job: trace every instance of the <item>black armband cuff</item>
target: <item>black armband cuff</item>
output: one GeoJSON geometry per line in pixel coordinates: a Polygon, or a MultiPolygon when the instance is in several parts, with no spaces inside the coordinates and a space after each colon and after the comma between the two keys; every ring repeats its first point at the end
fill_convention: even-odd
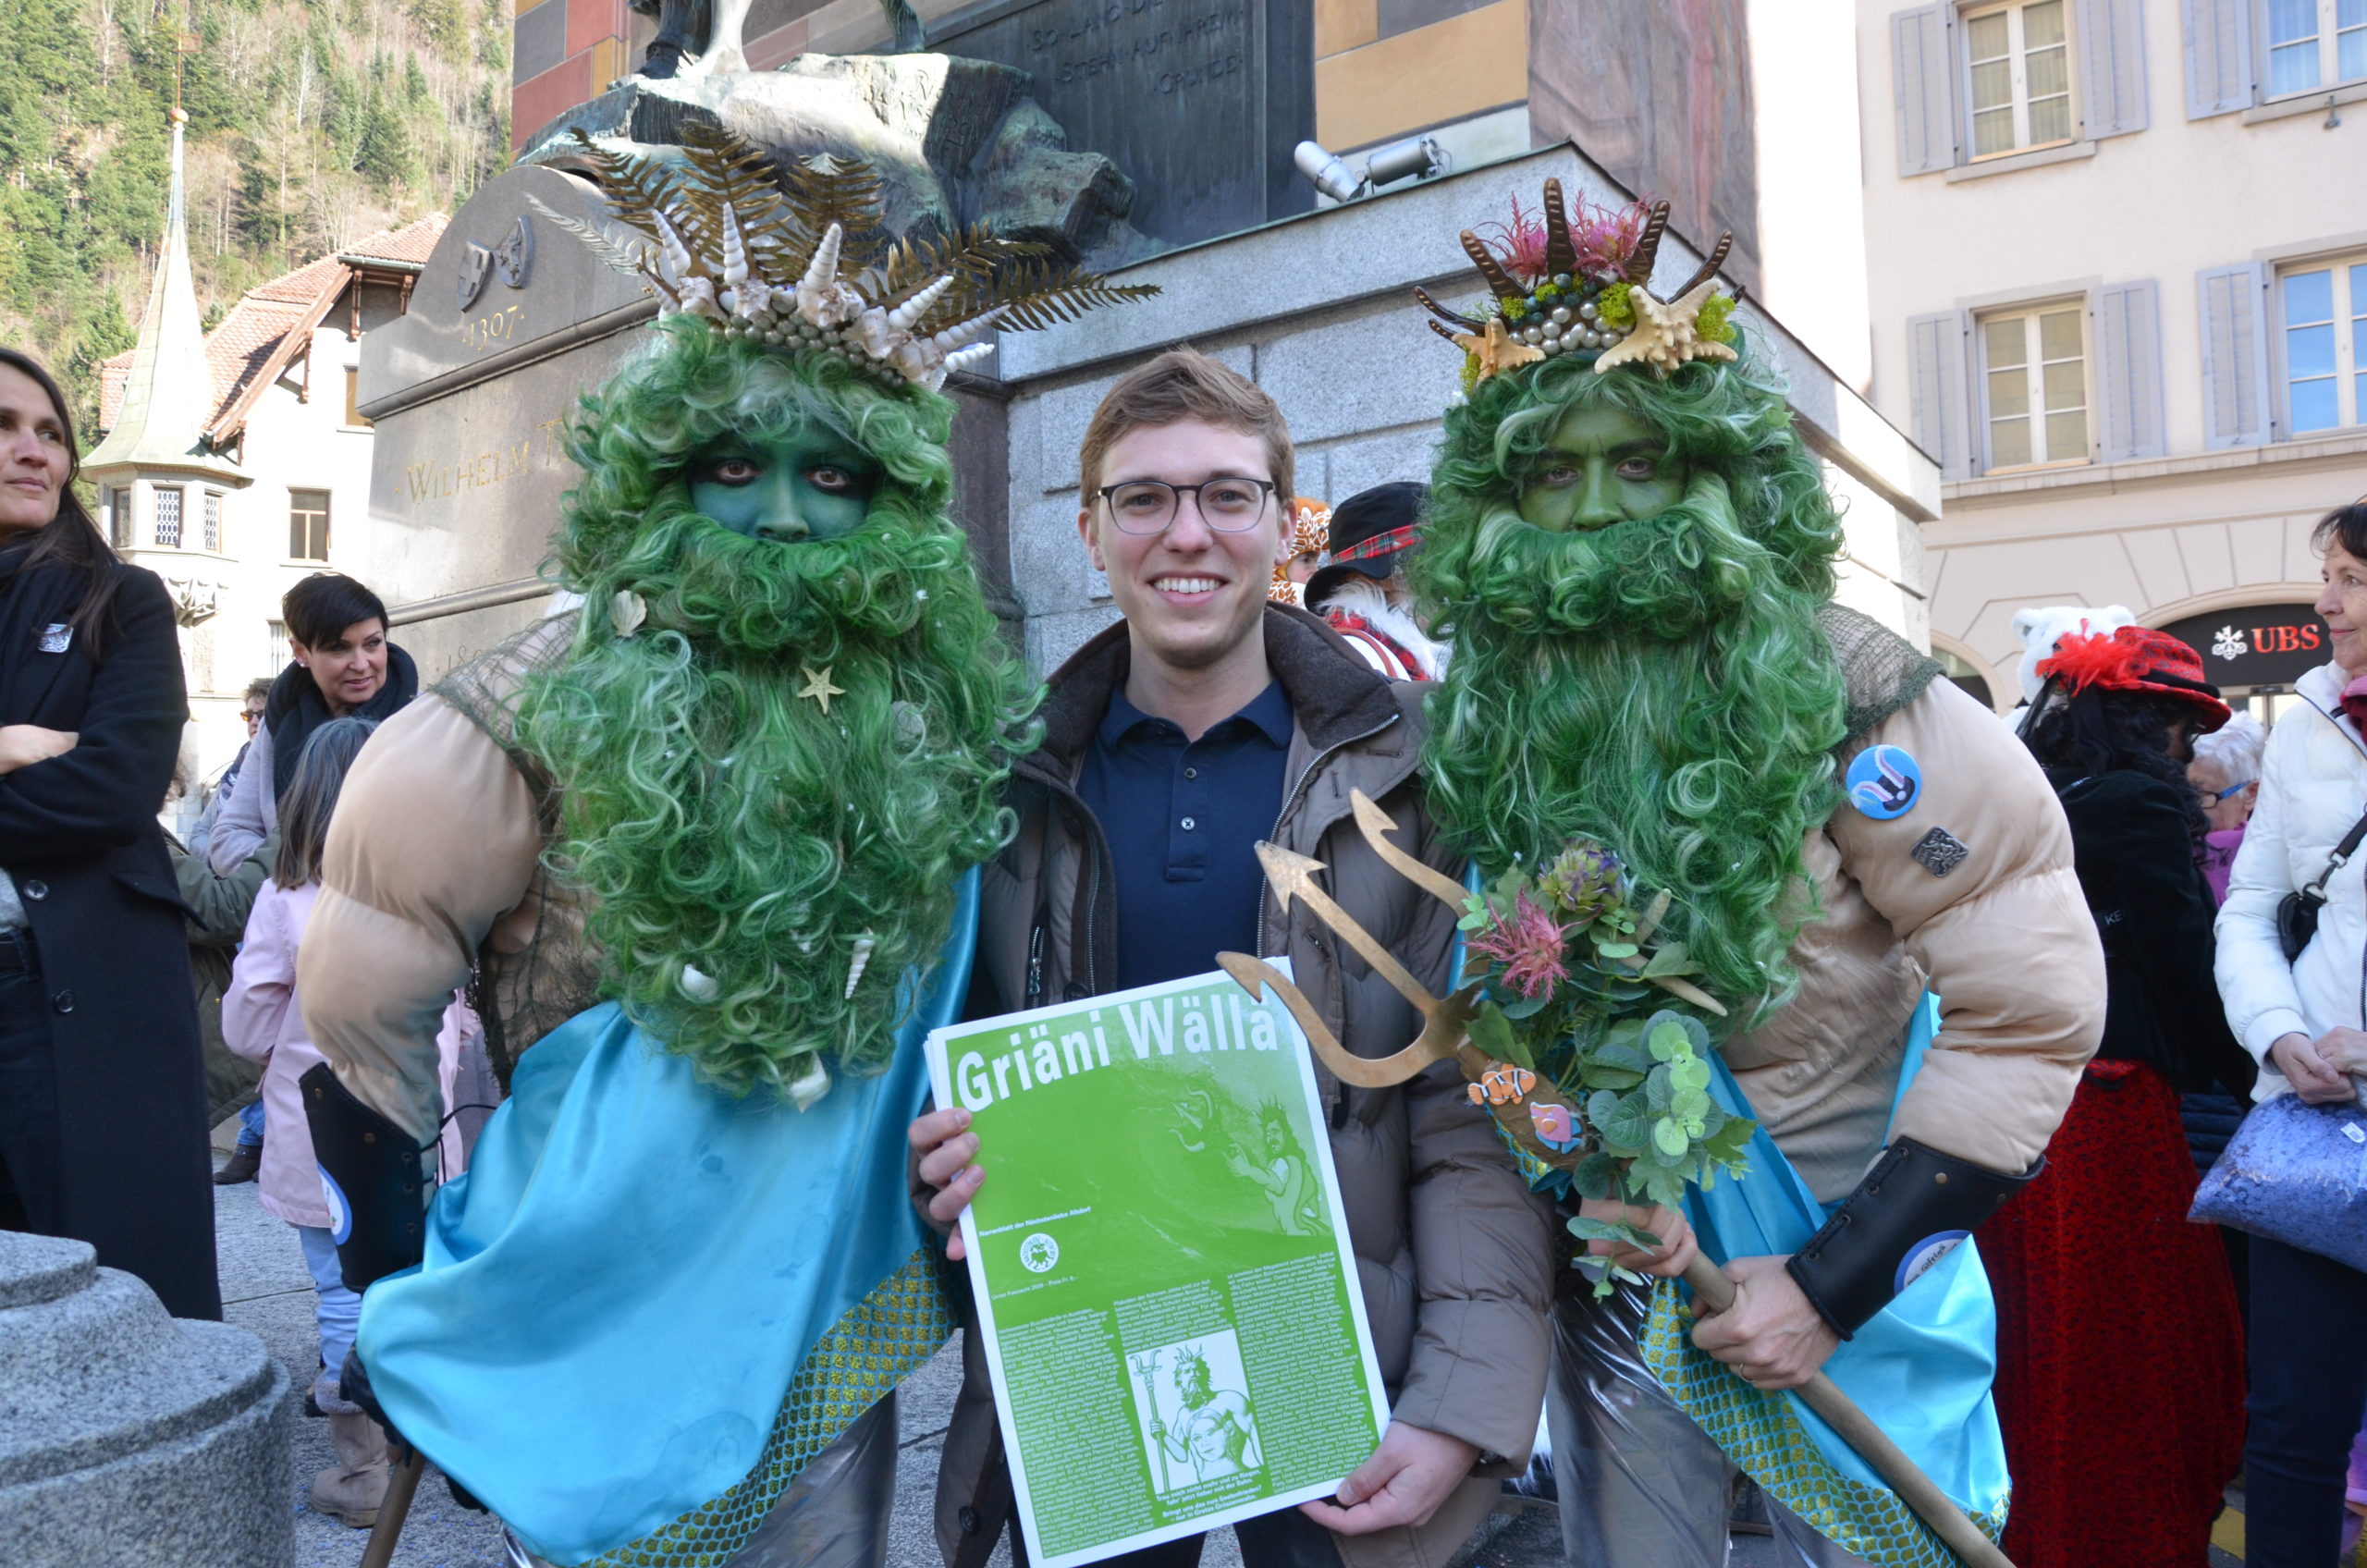
{"type": "Polygon", "coordinates": [[[2044,1168],[2042,1158],[2021,1176],[2008,1176],[1900,1137],[1887,1148],[1860,1184],[1785,1266],[1819,1314],[1846,1340],[1987,1219],[2044,1168]]]}
{"type": "Polygon", "coordinates": [[[423,1257],[425,1206],[422,1163],[425,1149],[393,1121],[352,1096],[325,1062],[310,1069],[299,1078],[313,1150],[327,1206],[343,1283],[358,1293],[378,1280],[419,1263],[423,1257]]]}

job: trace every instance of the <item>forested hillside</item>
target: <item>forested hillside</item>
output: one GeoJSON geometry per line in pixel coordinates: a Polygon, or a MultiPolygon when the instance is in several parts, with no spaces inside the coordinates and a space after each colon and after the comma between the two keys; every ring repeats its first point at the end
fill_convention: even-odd
{"type": "Polygon", "coordinates": [[[43,357],[66,383],[86,428],[95,408],[97,362],[132,343],[165,213],[176,61],[187,112],[188,231],[200,305],[209,326],[249,287],[384,227],[458,204],[508,162],[510,0],[0,0],[0,340],[43,357]]]}

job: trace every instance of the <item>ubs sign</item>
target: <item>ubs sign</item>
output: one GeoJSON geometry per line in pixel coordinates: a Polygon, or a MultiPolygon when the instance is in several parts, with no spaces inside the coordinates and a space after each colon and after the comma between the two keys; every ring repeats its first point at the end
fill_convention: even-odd
{"type": "Polygon", "coordinates": [[[2243,607],[2189,618],[2161,629],[2186,643],[2201,656],[2207,680],[2225,687],[2290,686],[2305,672],[2327,662],[2331,656],[2325,626],[2309,603],[2243,607]]]}

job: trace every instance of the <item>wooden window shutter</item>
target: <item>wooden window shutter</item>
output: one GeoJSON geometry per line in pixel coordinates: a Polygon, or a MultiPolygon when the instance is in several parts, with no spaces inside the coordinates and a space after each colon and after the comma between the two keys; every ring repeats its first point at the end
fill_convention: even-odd
{"type": "Polygon", "coordinates": [[[2205,270],[2198,276],[2207,446],[2214,449],[2264,444],[2270,437],[2267,339],[2269,328],[2264,269],[2257,262],[2205,270]]]}
{"type": "Polygon", "coordinates": [[[2082,0],[2078,13],[2083,71],[2082,114],[2087,136],[2092,141],[2143,130],[2149,121],[2141,0],[2082,0]]]}
{"type": "Polygon", "coordinates": [[[2151,280],[2106,286],[2098,291],[2095,308],[2095,347],[2100,460],[2107,462],[2155,458],[2165,455],[2160,348],[2158,284],[2151,280]]]}
{"type": "Polygon", "coordinates": [[[1908,176],[1944,170],[1956,162],[1956,129],[1949,42],[1949,14],[1944,6],[1929,6],[1892,15],[1895,85],[1898,127],[1899,174],[1908,176]]]}
{"type": "Polygon", "coordinates": [[[2243,110],[2253,103],[2251,60],[2251,9],[2254,0],[2182,0],[2187,94],[2187,118],[2195,119],[2243,110]]]}
{"type": "Polygon", "coordinates": [[[1967,416],[1964,321],[1960,312],[1947,312],[1911,318],[1908,324],[1909,373],[1912,435],[1917,444],[1940,464],[1944,480],[1968,479],[1972,472],[1970,433],[1967,416]]]}

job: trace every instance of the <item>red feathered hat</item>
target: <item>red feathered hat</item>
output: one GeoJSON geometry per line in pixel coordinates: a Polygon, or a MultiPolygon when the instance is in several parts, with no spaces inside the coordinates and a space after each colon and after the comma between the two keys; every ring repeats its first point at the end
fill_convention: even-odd
{"type": "Polygon", "coordinates": [[[2054,679],[2067,696],[2092,686],[2104,691],[2144,692],[2183,699],[2201,712],[2203,732],[2215,730],[2228,720],[2233,711],[2221,698],[2216,687],[2202,679],[2204,673],[2200,655],[2186,643],[2160,631],[2128,625],[2106,636],[2070,632],[2057,640],[2053,655],[2035,666],[2038,676],[2054,679]]]}

